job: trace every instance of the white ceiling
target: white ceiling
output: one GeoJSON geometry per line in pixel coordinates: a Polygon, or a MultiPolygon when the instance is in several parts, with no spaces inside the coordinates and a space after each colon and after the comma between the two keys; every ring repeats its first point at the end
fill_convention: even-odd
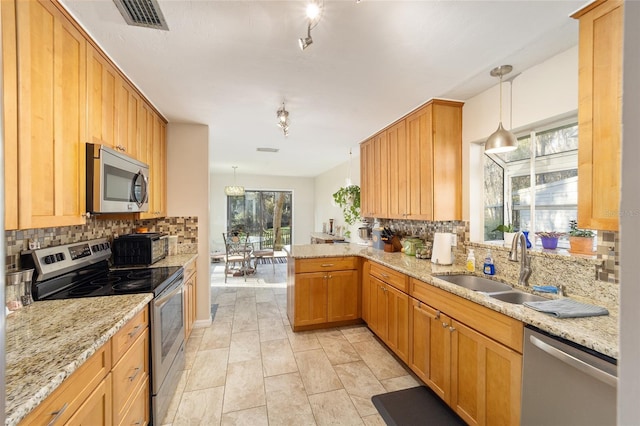
{"type": "Polygon", "coordinates": [[[513,64],[515,74],[577,44],[578,23],[567,16],[584,5],[585,1],[372,1],[325,1],[322,19],[312,31],[313,45],[301,52],[296,41],[306,34],[305,1],[256,1],[158,0],[170,31],[127,26],[112,0],[61,0],[64,5],[170,122],[200,123],[210,125],[211,167],[215,173],[231,173],[233,164],[238,166],[238,174],[253,174],[314,177],[347,160],[350,147],[357,151],[358,143],[432,97],[465,100],[498,83],[488,72],[500,64],[513,64]],[[284,99],[291,118],[290,134],[286,139],[276,124],[276,112],[284,99]],[[277,154],[256,152],[257,146],[281,149],[277,154]]]}

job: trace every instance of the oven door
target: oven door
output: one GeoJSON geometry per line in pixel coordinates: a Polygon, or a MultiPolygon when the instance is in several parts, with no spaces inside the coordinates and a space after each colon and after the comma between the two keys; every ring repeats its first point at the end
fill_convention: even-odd
{"type": "Polygon", "coordinates": [[[183,278],[181,274],[170,286],[153,300],[153,306],[151,318],[152,335],[151,344],[152,378],[153,395],[157,394],[163,383],[184,341],[185,332],[184,328],[183,301],[183,278]]]}

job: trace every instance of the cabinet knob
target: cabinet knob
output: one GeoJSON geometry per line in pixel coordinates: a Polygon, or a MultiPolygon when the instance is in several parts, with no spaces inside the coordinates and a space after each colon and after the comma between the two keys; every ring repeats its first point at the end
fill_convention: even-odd
{"type": "Polygon", "coordinates": [[[444,322],[442,322],[442,327],[444,328],[446,328],[450,325],[444,322]]]}
{"type": "Polygon", "coordinates": [[[435,319],[440,319],[441,313],[438,309],[436,312],[435,319]]]}
{"type": "Polygon", "coordinates": [[[451,332],[452,332],[456,330],[455,327],[451,326],[449,328],[450,333],[451,332]]]}

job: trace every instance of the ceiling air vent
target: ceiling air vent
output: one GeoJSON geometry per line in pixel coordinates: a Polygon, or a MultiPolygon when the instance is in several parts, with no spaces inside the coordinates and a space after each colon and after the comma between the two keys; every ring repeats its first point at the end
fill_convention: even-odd
{"type": "Polygon", "coordinates": [[[256,148],[256,151],[261,152],[268,152],[275,153],[279,152],[279,149],[275,148],[265,147],[260,147],[256,148]]]}
{"type": "Polygon", "coordinates": [[[145,27],[165,30],[169,30],[168,26],[164,18],[156,0],[114,0],[114,2],[127,23],[129,25],[145,27]]]}

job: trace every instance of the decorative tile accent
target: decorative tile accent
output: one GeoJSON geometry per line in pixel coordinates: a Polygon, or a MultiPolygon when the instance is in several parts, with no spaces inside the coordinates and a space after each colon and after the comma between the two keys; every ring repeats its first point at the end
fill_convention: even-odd
{"type": "Polygon", "coordinates": [[[120,220],[100,219],[94,218],[88,219],[87,224],[52,228],[44,228],[21,230],[5,231],[6,257],[6,271],[13,271],[19,269],[19,262],[20,252],[29,248],[29,242],[34,241],[45,247],[54,246],[99,238],[106,238],[111,241],[118,236],[133,233],[137,227],[146,227],[151,232],[159,232],[178,236],[178,254],[197,253],[198,237],[198,217],[170,217],[157,219],[137,220],[120,220]]]}
{"type": "Polygon", "coordinates": [[[619,232],[607,231],[598,231],[597,252],[597,258],[602,260],[602,266],[596,267],[596,279],[602,281],[615,284],[619,284],[619,276],[620,272],[619,261],[619,249],[620,245],[619,232]]]}

